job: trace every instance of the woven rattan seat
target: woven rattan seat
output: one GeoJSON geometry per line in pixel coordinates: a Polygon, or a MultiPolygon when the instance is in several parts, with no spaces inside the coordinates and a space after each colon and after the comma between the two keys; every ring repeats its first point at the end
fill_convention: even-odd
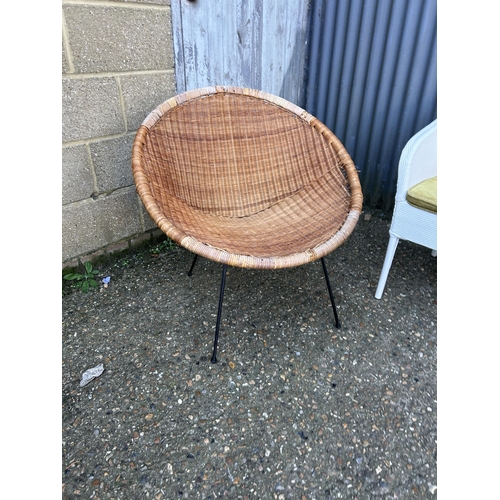
{"type": "Polygon", "coordinates": [[[160,229],[175,242],[196,254],[226,265],[249,268],[274,269],[297,266],[320,259],[343,243],[355,227],[362,207],[362,193],[356,169],[348,153],[333,133],[317,119],[299,107],[283,99],[261,91],[232,87],[210,87],[182,93],[164,102],[149,115],[137,131],[132,152],[132,168],[137,191],[149,214],[160,229]]]}

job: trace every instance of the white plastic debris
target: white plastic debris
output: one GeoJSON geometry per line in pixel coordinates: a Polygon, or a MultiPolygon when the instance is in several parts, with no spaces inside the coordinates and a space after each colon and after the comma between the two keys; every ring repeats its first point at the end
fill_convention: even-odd
{"type": "Polygon", "coordinates": [[[84,387],[86,385],[95,378],[99,376],[103,373],[104,369],[104,367],[102,363],[88,370],[83,373],[82,378],[80,382],[80,387],[84,387]]]}

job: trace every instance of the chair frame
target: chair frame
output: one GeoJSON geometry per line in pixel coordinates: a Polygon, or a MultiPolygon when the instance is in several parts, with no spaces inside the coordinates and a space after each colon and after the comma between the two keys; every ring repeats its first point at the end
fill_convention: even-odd
{"type": "MultiPolygon", "coordinates": [[[[219,301],[217,313],[216,325],[211,361],[214,365],[217,361],[217,351],[220,328],[220,324],[222,315],[222,310],[225,287],[227,267],[227,264],[223,264],[222,269],[222,275],[220,288],[219,301]]],[[[330,281],[324,257],[321,257],[321,261],[325,279],[335,320],[335,326],[338,330],[341,326],[330,281]]],[[[188,272],[188,276],[192,276],[194,267],[197,261],[198,255],[195,253],[192,264],[188,272]]]]}

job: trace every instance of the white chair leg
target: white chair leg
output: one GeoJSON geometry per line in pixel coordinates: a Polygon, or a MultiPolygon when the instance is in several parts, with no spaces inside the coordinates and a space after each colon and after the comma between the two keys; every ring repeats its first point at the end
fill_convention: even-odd
{"type": "Polygon", "coordinates": [[[399,242],[399,238],[395,236],[391,235],[390,237],[383,266],[379,280],[375,295],[375,299],[380,299],[383,293],[389,272],[397,246],[399,242]]]}

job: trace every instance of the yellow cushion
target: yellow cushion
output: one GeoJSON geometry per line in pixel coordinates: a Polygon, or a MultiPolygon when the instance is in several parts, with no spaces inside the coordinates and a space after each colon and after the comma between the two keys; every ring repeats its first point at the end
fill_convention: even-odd
{"type": "Polygon", "coordinates": [[[437,213],[437,176],[429,178],[411,187],[407,192],[406,198],[409,204],[422,209],[435,213],[437,213]]]}

